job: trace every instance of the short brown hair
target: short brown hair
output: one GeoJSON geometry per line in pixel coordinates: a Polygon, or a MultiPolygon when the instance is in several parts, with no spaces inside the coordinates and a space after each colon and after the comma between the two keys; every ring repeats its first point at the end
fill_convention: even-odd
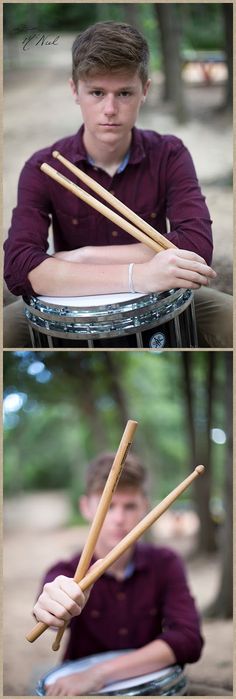
{"type": "MultiPolygon", "coordinates": [[[[94,493],[98,493],[102,492],[109,474],[112,465],[115,457],[115,452],[105,452],[102,453],[89,463],[86,470],[85,483],[85,491],[87,495],[94,493]]],[[[148,475],[146,469],[141,462],[138,457],[132,454],[128,454],[118,483],[117,489],[134,488],[141,490],[144,495],[148,495],[148,475]]]]}
{"type": "Polygon", "coordinates": [[[128,24],[111,21],[104,22],[99,22],[91,26],[77,36],[72,47],[72,75],[75,85],[80,78],[94,75],[120,71],[122,69],[130,70],[134,73],[138,70],[139,77],[144,85],[148,78],[148,71],[149,51],[147,42],[141,33],[135,28],[128,24]]]}

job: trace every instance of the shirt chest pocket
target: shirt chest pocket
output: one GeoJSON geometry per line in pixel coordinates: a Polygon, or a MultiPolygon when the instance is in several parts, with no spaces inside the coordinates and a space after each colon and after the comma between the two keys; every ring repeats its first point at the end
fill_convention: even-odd
{"type": "Polygon", "coordinates": [[[164,209],[160,209],[159,205],[148,209],[142,210],[138,210],[136,209],[135,213],[137,213],[142,219],[156,230],[158,230],[161,234],[165,235],[166,231],[166,219],[164,209]]]}
{"type": "Polygon", "coordinates": [[[83,207],[76,209],[76,208],[70,212],[65,212],[59,209],[55,213],[53,219],[54,227],[57,233],[57,238],[61,240],[62,247],[73,249],[77,247],[89,245],[96,245],[103,244],[104,218],[95,211],[89,207],[83,207]]]}

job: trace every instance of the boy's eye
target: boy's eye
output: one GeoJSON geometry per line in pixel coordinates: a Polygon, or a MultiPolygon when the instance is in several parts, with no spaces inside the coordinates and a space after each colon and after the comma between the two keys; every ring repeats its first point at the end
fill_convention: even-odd
{"type": "Polygon", "coordinates": [[[89,93],[95,96],[101,96],[103,94],[101,90],[94,90],[89,93]]]}
{"type": "MultiPolygon", "coordinates": [[[[99,97],[104,95],[104,92],[101,90],[92,90],[91,89],[90,94],[96,97],[99,97]]],[[[132,94],[131,92],[127,90],[124,90],[119,93],[119,96],[124,97],[132,96],[130,95],[132,94]]]]}

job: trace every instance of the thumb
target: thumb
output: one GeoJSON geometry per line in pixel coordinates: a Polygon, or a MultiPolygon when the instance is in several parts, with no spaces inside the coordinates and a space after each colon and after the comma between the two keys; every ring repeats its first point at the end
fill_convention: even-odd
{"type": "MultiPolygon", "coordinates": [[[[87,572],[90,572],[97,569],[95,568],[98,568],[100,563],[101,563],[102,559],[98,559],[92,566],[91,565],[87,572]]],[[[96,583],[93,583],[90,587],[85,590],[84,593],[86,601],[86,603],[88,599],[94,584],[96,583]]]]}

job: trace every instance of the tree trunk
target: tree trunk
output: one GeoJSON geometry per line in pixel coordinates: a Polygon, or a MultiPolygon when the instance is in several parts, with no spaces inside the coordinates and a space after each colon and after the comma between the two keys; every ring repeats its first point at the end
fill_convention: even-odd
{"type": "Polygon", "coordinates": [[[86,353],[82,352],[74,353],[73,360],[70,352],[61,352],[54,355],[54,366],[57,365],[59,371],[64,373],[65,380],[69,379],[73,386],[74,395],[73,399],[78,408],[78,420],[80,414],[83,420],[83,414],[85,415],[86,421],[89,426],[90,435],[88,435],[88,442],[93,453],[103,451],[106,446],[106,428],[101,413],[97,408],[97,401],[98,397],[96,380],[97,370],[93,365],[86,353]]]}
{"type": "Polygon", "coordinates": [[[209,553],[216,550],[215,528],[211,517],[210,510],[211,485],[212,481],[211,456],[211,444],[210,433],[212,418],[214,376],[215,360],[214,352],[202,353],[203,369],[201,382],[196,385],[194,378],[194,361],[191,353],[186,352],[182,353],[183,361],[186,408],[186,419],[193,465],[202,464],[207,468],[203,477],[196,480],[194,484],[195,503],[200,522],[200,527],[197,545],[197,553],[209,553]]]}
{"type": "Polygon", "coordinates": [[[233,499],[232,495],[233,491],[233,473],[232,462],[233,440],[232,409],[233,364],[232,353],[226,353],[226,368],[227,372],[226,387],[226,409],[227,441],[227,451],[225,469],[224,500],[225,512],[225,519],[221,539],[221,557],[222,567],[220,584],[218,593],[215,600],[211,606],[206,612],[206,615],[212,617],[231,618],[233,615],[233,499]]]}
{"type": "Polygon", "coordinates": [[[192,354],[188,352],[183,352],[182,355],[183,368],[184,382],[184,388],[186,404],[186,415],[187,433],[189,441],[190,451],[192,464],[196,464],[196,443],[195,436],[194,419],[193,398],[193,394],[191,382],[192,356],[192,354]]]}
{"type": "Polygon", "coordinates": [[[123,7],[124,17],[124,21],[137,29],[141,31],[142,29],[140,25],[139,14],[138,7],[136,3],[124,3],[123,7]]]}
{"type": "Polygon", "coordinates": [[[126,395],[122,388],[121,378],[120,373],[120,360],[117,364],[113,352],[105,352],[104,355],[106,366],[106,371],[109,381],[110,392],[117,406],[118,414],[120,417],[119,422],[121,426],[125,424],[129,420],[127,409],[126,395]]]}
{"type": "Polygon", "coordinates": [[[214,352],[208,352],[203,354],[205,367],[204,375],[206,376],[206,385],[205,400],[203,400],[203,391],[201,397],[202,414],[199,413],[196,423],[196,459],[198,464],[201,463],[207,467],[203,477],[195,480],[195,490],[198,513],[200,518],[201,524],[198,543],[198,551],[201,553],[210,553],[215,551],[217,547],[216,542],[215,528],[210,511],[210,502],[212,487],[211,438],[210,433],[212,425],[212,412],[214,395],[213,394],[215,374],[215,356],[214,352]]]}
{"type": "Polygon", "coordinates": [[[223,14],[225,29],[225,49],[227,65],[228,72],[228,76],[226,88],[225,102],[225,106],[232,109],[233,103],[233,3],[223,3],[221,4],[223,14]]]}
{"type": "Polygon", "coordinates": [[[173,103],[176,117],[179,122],[184,122],[186,119],[186,110],[183,93],[183,87],[181,71],[180,42],[180,29],[179,16],[175,4],[158,3],[154,5],[157,16],[159,27],[165,79],[164,100],[173,103]]]}

